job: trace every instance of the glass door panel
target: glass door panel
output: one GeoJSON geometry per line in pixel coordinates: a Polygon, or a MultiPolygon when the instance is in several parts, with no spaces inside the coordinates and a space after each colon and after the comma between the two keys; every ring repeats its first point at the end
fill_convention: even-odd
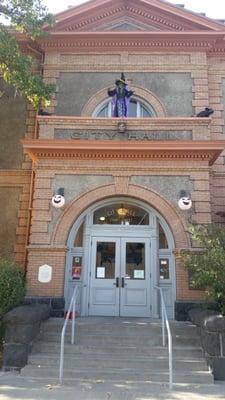
{"type": "Polygon", "coordinates": [[[121,238],[121,281],[120,304],[120,316],[124,316],[133,317],[137,316],[142,317],[151,317],[150,298],[150,294],[151,290],[150,285],[150,239],[121,238]]]}
{"type": "Polygon", "coordinates": [[[119,285],[120,263],[120,238],[114,238],[92,237],[92,247],[90,261],[91,265],[90,288],[89,315],[115,316],[119,316],[119,285]]]}
{"type": "Polygon", "coordinates": [[[116,248],[116,243],[114,242],[106,242],[98,241],[96,247],[96,261],[95,278],[98,279],[114,279],[115,277],[115,270],[116,248]]]}
{"type": "Polygon", "coordinates": [[[145,279],[145,243],[134,242],[134,243],[127,242],[126,245],[126,273],[125,278],[128,279],[136,279],[140,280],[141,279],[145,279]]]}

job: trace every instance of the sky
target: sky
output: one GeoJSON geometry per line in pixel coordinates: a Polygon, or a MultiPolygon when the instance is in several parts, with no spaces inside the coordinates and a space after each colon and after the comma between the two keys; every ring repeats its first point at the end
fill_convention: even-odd
{"type": "MultiPolygon", "coordinates": [[[[221,19],[225,19],[225,0],[171,0],[167,0],[171,3],[176,4],[185,4],[185,8],[195,12],[202,12],[206,13],[206,16],[210,18],[221,19]]],[[[70,6],[74,6],[86,3],[89,0],[66,0],[62,1],[50,0],[43,0],[43,4],[45,4],[48,8],[51,13],[55,14],[59,12],[64,11],[70,6]]]]}

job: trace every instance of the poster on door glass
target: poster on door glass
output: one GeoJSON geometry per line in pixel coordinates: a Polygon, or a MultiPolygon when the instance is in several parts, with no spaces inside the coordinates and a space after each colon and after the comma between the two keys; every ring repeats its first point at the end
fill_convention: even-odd
{"type": "Polygon", "coordinates": [[[134,270],[134,279],[144,279],[144,270],[134,270]]]}
{"type": "Polygon", "coordinates": [[[97,267],[97,278],[100,279],[104,279],[105,277],[105,268],[103,267],[97,267]]]}
{"type": "Polygon", "coordinates": [[[82,257],[76,256],[74,256],[72,262],[72,279],[75,280],[79,280],[81,279],[82,265],[82,257]]]}

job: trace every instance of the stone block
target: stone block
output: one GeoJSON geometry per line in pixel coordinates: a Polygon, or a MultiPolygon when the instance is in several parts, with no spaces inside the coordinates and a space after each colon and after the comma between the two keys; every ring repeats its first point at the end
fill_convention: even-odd
{"type": "MultiPolygon", "coordinates": [[[[214,303],[209,303],[197,301],[185,301],[177,300],[175,303],[175,319],[178,321],[183,321],[190,320],[189,314],[190,310],[195,309],[199,309],[203,311],[208,310],[216,310],[216,304],[214,303]]],[[[216,312],[217,311],[212,312],[215,314],[216,312]]],[[[191,322],[195,323],[192,321],[191,321],[191,322]]]]}
{"type": "Polygon", "coordinates": [[[204,327],[207,331],[212,332],[225,332],[225,317],[224,317],[221,315],[213,315],[209,317],[204,319],[204,327]]]}
{"type": "Polygon", "coordinates": [[[53,298],[51,301],[51,306],[53,310],[64,310],[65,302],[64,298],[60,297],[58,298],[53,298]]]}
{"type": "Polygon", "coordinates": [[[63,318],[64,316],[64,310],[52,310],[51,312],[51,316],[55,318],[63,318]]]}
{"type": "Polygon", "coordinates": [[[32,324],[20,323],[8,323],[6,327],[5,339],[6,343],[16,343],[25,344],[31,342],[39,332],[40,328],[40,320],[36,321],[38,322],[33,322],[32,324]]]}
{"type": "Polygon", "coordinates": [[[201,330],[201,343],[204,350],[208,355],[215,356],[219,356],[220,354],[220,343],[219,334],[215,332],[207,332],[203,327],[201,330]]]}
{"type": "Polygon", "coordinates": [[[205,321],[207,318],[212,316],[219,315],[215,310],[207,309],[203,310],[202,308],[194,308],[188,311],[189,320],[194,324],[200,327],[203,325],[204,325],[205,321]]]}
{"type": "Polygon", "coordinates": [[[14,308],[4,316],[5,332],[5,342],[3,356],[3,364],[5,369],[20,368],[26,365],[28,356],[33,339],[37,336],[40,331],[40,327],[41,321],[47,319],[50,315],[50,306],[46,304],[32,304],[30,305],[25,305],[14,308]]]}
{"type": "Polygon", "coordinates": [[[30,345],[28,344],[14,343],[6,343],[4,344],[3,355],[3,369],[6,370],[18,368],[18,369],[21,368],[27,364],[28,355],[30,351],[30,345]]]}
{"type": "Polygon", "coordinates": [[[214,377],[215,380],[224,381],[225,381],[225,357],[210,357],[208,360],[208,364],[209,364],[212,370],[214,377]]]}

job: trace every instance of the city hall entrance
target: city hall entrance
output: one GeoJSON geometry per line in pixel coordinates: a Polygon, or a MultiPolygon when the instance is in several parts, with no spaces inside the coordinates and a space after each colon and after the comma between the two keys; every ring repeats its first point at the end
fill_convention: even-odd
{"type": "Polygon", "coordinates": [[[154,286],[160,286],[163,290],[167,311],[169,318],[174,318],[174,304],[176,296],[175,262],[173,253],[174,243],[170,229],[163,218],[153,209],[143,202],[128,198],[119,197],[114,199],[110,199],[97,203],[85,211],[74,224],[70,232],[68,243],[67,265],[65,279],[65,299],[67,308],[74,289],[77,285],[79,292],[77,307],[77,313],[82,316],[110,316],[133,317],[148,317],[157,318],[160,313],[158,293],[154,286]]]}

